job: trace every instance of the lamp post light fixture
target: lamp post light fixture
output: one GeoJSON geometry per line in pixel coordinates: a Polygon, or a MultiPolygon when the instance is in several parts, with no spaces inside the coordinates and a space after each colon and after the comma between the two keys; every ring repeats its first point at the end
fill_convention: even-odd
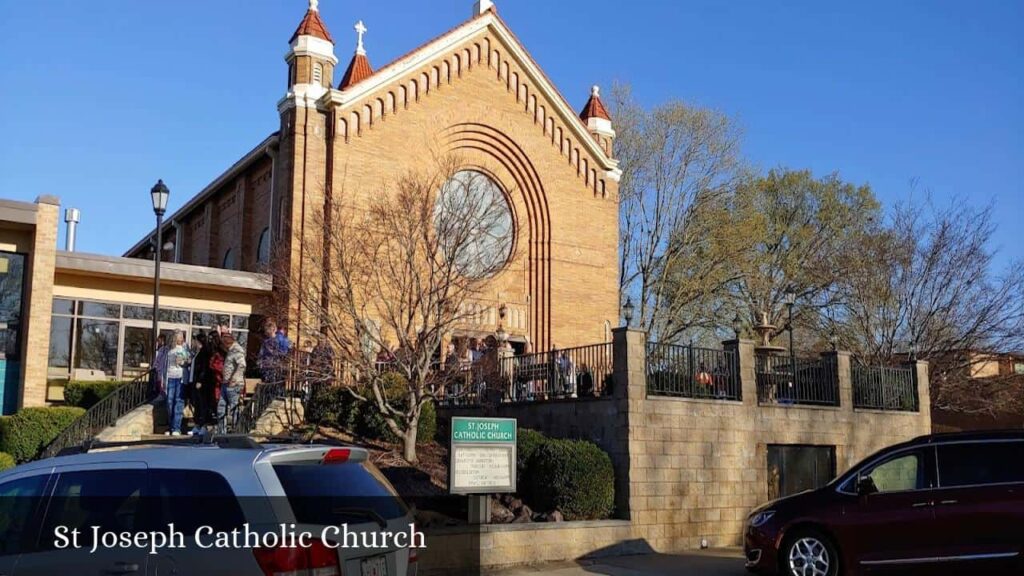
{"type": "Polygon", "coordinates": [[[622,307],[622,312],[623,318],[625,322],[625,327],[629,327],[631,325],[635,308],[634,304],[632,302],[631,297],[627,297],[626,301],[622,307]]]}
{"type": "Polygon", "coordinates": [[[741,334],[743,327],[743,319],[741,313],[737,312],[734,317],[732,322],[732,326],[735,336],[737,340],[741,338],[741,334]]]}
{"type": "Polygon", "coordinates": [[[788,319],[786,328],[789,333],[789,351],[791,370],[791,375],[793,386],[796,387],[797,383],[797,379],[795,359],[793,320],[793,310],[796,298],[796,293],[794,288],[790,287],[785,290],[785,300],[788,311],[788,319]]]}
{"type": "Polygon", "coordinates": [[[913,362],[917,362],[918,348],[918,344],[916,339],[911,341],[909,353],[909,361],[913,362]]]}
{"type": "Polygon", "coordinates": [[[152,329],[153,353],[155,358],[159,335],[159,304],[160,282],[160,266],[163,252],[162,231],[162,223],[170,192],[167,186],[160,179],[150,190],[153,210],[156,216],[156,225],[155,240],[153,245],[154,261],[154,284],[152,329]]]}

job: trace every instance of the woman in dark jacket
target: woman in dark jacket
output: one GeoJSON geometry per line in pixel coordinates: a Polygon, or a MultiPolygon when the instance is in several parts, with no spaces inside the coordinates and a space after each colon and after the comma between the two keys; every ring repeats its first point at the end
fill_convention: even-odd
{"type": "Polygon", "coordinates": [[[223,355],[217,362],[220,346],[220,338],[216,331],[211,331],[206,337],[204,345],[194,360],[193,369],[198,371],[195,385],[196,391],[195,411],[197,428],[192,433],[199,433],[202,428],[216,425],[215,412],[218,392],[220,383],[218,373],[223,367],[223,355]]]}

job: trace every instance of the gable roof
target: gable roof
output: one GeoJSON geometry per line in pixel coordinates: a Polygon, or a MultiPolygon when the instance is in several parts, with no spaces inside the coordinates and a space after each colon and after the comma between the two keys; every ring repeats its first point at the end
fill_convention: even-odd
{"type": "Polygon", "coordinates": [[[491,8],[473,17],[445,33],[430,40],[379,69],[357,83],[340,90],[331,90],[321,98],[321,102],[328,102],[346,108],[405,74],[420,67],[475,36],[489,30],[509,48],[509,52],[517,60],[530,80],[551,102],[554,109],[563,119],[567,128],[574,133],[582,148],[586,149],[600,164],[603,170],[614,171],[618,169],[618,161],[611,159],[590,134],[586,125],[495,10],[491,8]]]}

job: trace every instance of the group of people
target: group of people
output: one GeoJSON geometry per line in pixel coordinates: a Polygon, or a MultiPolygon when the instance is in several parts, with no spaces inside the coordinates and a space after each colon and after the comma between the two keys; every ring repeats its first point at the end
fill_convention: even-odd
{"type": "Polygon", "coordinates": [[[189,434],[201,435],[214,426],[219,434],[232,430],[237,419],[240,401],[244,391],[246,363],[245,351],[226,326],[218,326],[207,333],[196,333],[190,345],[186,345],[184,332],[174,332],[170,342],[161,334],[158,338],[152,373],[152,382],[158,397],[164,400],[167,408],[169,428],[166,435],[178,436],[183,433],[182,426],[186,403],[192,407],[194,425],[189,434]]]}

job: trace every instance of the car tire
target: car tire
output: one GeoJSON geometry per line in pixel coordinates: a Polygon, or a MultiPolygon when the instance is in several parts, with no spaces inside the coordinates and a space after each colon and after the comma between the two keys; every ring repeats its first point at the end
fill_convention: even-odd
{"type": "Polygon", "coordinates": [[[841,575],[840,564],[840,558],[838,549],[830,538],[818,531],[810,529],[798,529],[786,537],[779,553],[780,574],[786,576],[837,576],[841,575]]]}

